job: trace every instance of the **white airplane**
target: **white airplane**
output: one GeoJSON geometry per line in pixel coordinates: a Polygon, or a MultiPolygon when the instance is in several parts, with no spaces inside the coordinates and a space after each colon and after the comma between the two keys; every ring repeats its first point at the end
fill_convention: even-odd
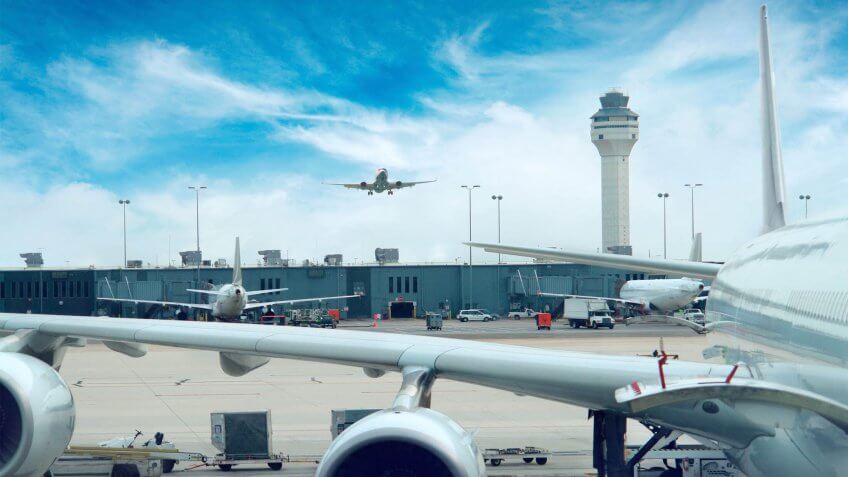
{"type": "MultiPolygon", "coordinates": [[[[638,306],[645,312],[654,311],[669,314],[703,299],[698,297],[705,289],[704,283],[700,280],[684,277],[682,278],[635,280],[628,280],[621,287],[618,298],[542,292],[539,285],[539,295],[548,297],[600,299],[638,306]]],[[[690,261],[700,261],[701,237],[699,232],[693,242],[690,252],[690,261]]],[[[540,279],[536,274],[537,285],[540,279]]]]}
{"type": "Polygon", "coordinates": [[[248,373],[274,357],[314,361],[359,367],[376,379],[388,372],[399,372],[403,378],[393,402],[346,429],[325,451],[316,476],[404,474],[411,476],[483,477],[487,470],[473,434],[430,406],[434,380],[455,380],[592,409],[601,446],[595,449],[609,476],[634,475],[624,458],[624,438],[626,417],[650,424],[657,433],[645,446],[666,445],[682,433],[718,449],[747,476],[844,476],[848,467],[848,327],[848,217],[785,225],[783,172],[774,107],[766,9],[761,8],[761,78],[764,132],[764,233],[737,250],[723,265],[514,247],[523,254],[644,271],[679,274],[713,280],[706,314],[715,332],[706,335],[704,355],[715,363],[530,348],[496,343],[377,332],[77,316],[0,313],[0,330],[10,335],[0,339],[0,414],[4,417],[0,447],[0,474],[4,477],[40,477],[71,441],[76,412],[70,389],[57,371],[67,346],[83,346],[88,338],[101,340],[113,350],[135,357],[145,354],[147,344],[219,351],[223,370],[235,375],[248,373]]]}
{"type": "Polygon", "coordinates": [[[242,272],[241,267],[239,238],[236,236],[232,283],[223,285],[217,290],[209,290],[187,289],[188,292],[203,294],[215,297],[214,301],[210,304],[147,300],[127,298],[98,297],[98,300],[106,301],[155,304],[166,306],[175,306],[208,310],[215,319],[231,320],[236,319],[246,311],[281,304],[289,304],[357,298],[361,295],[351,295],[298,299],[278,300],[262,302],[250,301],[250,297],[289,290],[287,288],[247,291],[242,284],[242,272]]]}
{"type": "Polygon", "coordinates": [[[393,195],[395,190],[413,186],[419,184],[437,182],[435,180],[408,182],[399,181],[389,182],[387,169],[383,168],[379,168],[376,172],[376,176],[373,182],[370,183],[363,181],[359,183],[324,183],[327,185],[333,185],[342,186],[346,188],[364,190],[368,191],[368,195],[372,195],[375,193],[381,193],[386,191],[388,195],[393,195]]]}

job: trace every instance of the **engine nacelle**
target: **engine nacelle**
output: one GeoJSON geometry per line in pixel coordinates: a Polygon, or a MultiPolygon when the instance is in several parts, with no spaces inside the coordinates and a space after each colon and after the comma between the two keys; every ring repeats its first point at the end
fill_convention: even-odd
{"type": "Polygon", "coordinates": [[[402,187],[403,184],[402,181],[396,181],[395,185],[399,188],[402,187]]]}
{"type": "Polygon", "coordinates": [[[427,408],[416,408],[410,411],[388,409],[371,414],[345,430],[331,445],[326,452],[316,473],[316,477],[350,477],[392,475],[431,477],[481,477],[486,475],[483,458],[471,435],[449,417],[427,408]]]}
{"type": "Polygon", "coordinates": [[[23,354],[0,352],[0,475],[7,477],[40,477],[64,451],[71,439],[75,421],[75,409],[72,395],[67,385],[52,367],[37,359],[23,354]]]}
{"type": "Polygon", "coordinates": [[[361,190],[362,189],[367,189],[368,185],[367,182],[364,181],[360,183],[361,190]]]}

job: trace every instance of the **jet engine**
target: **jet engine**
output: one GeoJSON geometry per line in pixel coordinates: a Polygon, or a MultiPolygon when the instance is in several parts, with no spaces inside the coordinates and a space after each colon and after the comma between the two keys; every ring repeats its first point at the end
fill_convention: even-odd
{"type": "Polygon", "coordinates": [[[395,185],[399,188],[402,187],[402,181],[396,181],[395,185]]]}
{"type": "Polygon", "coordinates": [[[322,477],[397,476],[422,477],[481,477],[486,475],[483,458],[471,435],[449,417],[428,408],[418,408],[410,410],[388,409],[369,415],[348,428],[333,442],[324,455],[316,475],[322,477]]]}
{"type": "Polygon", "coordinates": [[[0,475],[7,477],[40,477],[64,451],[71,439],[75,421],[74,402],[69,388],[54,369],[36,358],[17,353],[0,352],[0,475]]]}
{"type": "Polygon", "coordinates": [[[368,183],[364,181],[360,183],[361,190],[362,189],[367,189],[368,183]]]}

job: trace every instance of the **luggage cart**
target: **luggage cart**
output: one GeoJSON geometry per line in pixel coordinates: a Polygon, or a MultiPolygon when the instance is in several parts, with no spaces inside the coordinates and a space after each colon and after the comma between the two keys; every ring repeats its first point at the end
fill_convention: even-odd
{"type": "Polygon", "coordinates": [[[483,451],[484,462],[486,462],[493,466],[498,466],[505,461],[514,459],[516,460],[521,459],[524,463],[529,464],[535,460],[536,464],[541,465],[545,465],[552,454],[549,450],[535,447],[526,447],[522,448],[510,448],[502,449],[490,448],[483,451]]]}

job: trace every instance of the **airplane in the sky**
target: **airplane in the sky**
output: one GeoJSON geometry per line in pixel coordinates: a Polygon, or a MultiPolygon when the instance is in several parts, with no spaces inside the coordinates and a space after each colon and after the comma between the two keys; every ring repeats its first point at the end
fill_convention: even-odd
{"type": "Polygon", "coordinates": [[[341,300],[362,297],[358,294],[350,295],[297,299],[277,300],[261,302],[251,301],[250,297],[289,290],[285,288],[249,291],[242,286],[242,272],[241,267],[239,238],[236,236],[232,282],[221,286],[218,290],[209,290],[187,289],[188,292],[208,295],[215,298],[211,304],[148,300],[128,298],[98,297],[98,300],[106,301],[153,304],[159,305],[202,309],[210,312],[215,319],[230,320],[238,319],[246,311],[263,308],[275,305],[313,302],[318,301],[341,300]]]}
{"type": "Polygon", "coordinates": [[[848,282],[844,279],[848,258],[848,217],[785,224],[785,190],[775,110],[766,7],[760,9],[760,51],[763,123],[763,233],[738,249],[724,264],[686,262],[615,255],[577,253],[484,244],[485,249],[634,270],[676,274],[713,280],[706,313],[714,332],[705,336],[704,362],[531,348],[497,343],[378,332],[78,316],[0,313],[0,329],[11,335],[0,339],[0,412],[3,420],[0,444],[0,475],[7,477],[40,477],[66,448],[74,431],[75,409],[70,389],[57,371],[67,346],[84,346],[87,339],[100,339],[113,350],[135,357],[145,354],[147,344],[219,351],[223,370],[234,375],[246,374],[275,357],[332,363],[363,368],[366,375],[376,379],[388,372],[400,372],[402,381],[392,403],[347,428],[329,447],[321,459],[316,476],[385,475],[480,477],[486,475],[483,456],[471,433],[431,406],[434,380],[449,379],[588,408],[595,420],[595,460],[610,476],[634,475],[624,458],[626,418],[637,419],[655,432],[639,453],[672,443],[683,433],[705,445],[718,449],[747,476],[840,476],[848,467],[848,282]]]}
{"type": "Polygon", "coordinates": [[[393,195],[395,190],[413,186],[420,184],[436,182],[436,180],[418,181],[407,182],[401,181],[389,181],[387,168],[379,168],[376,172],[376,176],[373,182],[370,183],[363,181],[359,183],[324,183],[327,185],[333,185],[342,186],[346,188],[364,190],[368,191],[368,195],[372,195],[375,193],[381,193],[386,191],[388,195],[393,195]]]}

